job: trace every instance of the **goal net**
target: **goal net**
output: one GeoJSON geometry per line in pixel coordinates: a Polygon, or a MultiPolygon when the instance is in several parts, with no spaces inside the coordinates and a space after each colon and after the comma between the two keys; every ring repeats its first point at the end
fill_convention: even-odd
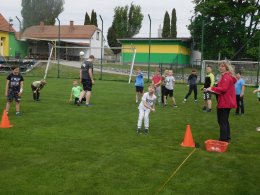
{"type": "Polygon", "coordinates": [[[130,48],[116,47],[109,48],[107,47],[85,47],[63,46],[58,46],[52,45],[50,49],[49,56],[47,61],[41,65],[44,70],[42,73],[44,79],[51,77],[79,79],[79,70],[83,61],[87,59],[91,55],[95,56],[94,63],[94,79],[107,80],[121,81],[130,82],[131,78],[134,73],[135,54],[136,52],[135,48],[129,47],[130,48]]]}
{"type": "MultiPolygon", "coordinates": [[[[245,81],[246,85],[250,85],[254,86],[257,85],[257,81],[259,81],[259,78],[256,78],[260,75],[258,73],[257,75],[258,69],[258,62],[252,61],[230,61],[231,64],[234,68],[235,72],[238,71],[240,71],[242,75],[241,74],[242,77],[245,81]]],[[[207,66],[211,66],[213,71],[213,73],[215,76],[216,81],[218,81],[220,76],[220,72],[219,71],[218,66],[221,61],[211,60],[203,60],[201,70],[201,81],[203,82],[205,81],[206,69],[207,66]]]]}

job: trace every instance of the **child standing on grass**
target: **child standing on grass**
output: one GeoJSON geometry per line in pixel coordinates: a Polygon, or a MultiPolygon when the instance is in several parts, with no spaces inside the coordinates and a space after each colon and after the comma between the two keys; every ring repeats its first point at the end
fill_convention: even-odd
{"type": "Polygon", "coordinates": [[[174,86],[175,82],[175,78],[173,76],[173,71],[171,70],[168,71],[168,75],[165,79],[165,87],[164,102],[164,106],[168,105],[167,104],[167,99],[166,99],[168,95],[170,95],[168,96],[172,99],[173,105],[173,107],[176,108],[177,106],[175,99],[173,95],[174,86]]]}
{"type": "Polygon", "coordinates": [[[8,114],[10,107],[11,104],[13,100],[14,98],[16,102],[16,115],[19,116],[20,114],[20,105],[21,97],[23,90],[23,81],[24,81],[23,77],[20,73],[19,67],[18,66],[14,66],[10,69],[12,69],[12,73],[7,76],[6,85],[5,94],[7,98],[6,110],[7,114],[8,114]]]}
{"type": "Polygon", "coordinates": [[[138,103],[141,98],[143,94],[144,85],[144,81],[143,74],[140,68],[137,68],[136,70],[137,74],[135,82],[136,92],[136,103],[138,103]]]}
{"type": "Polygon", "coordinates": [[[257,96],[260,104],[260,84],[258,88],[259,89],[254,90],[253,92],[254,94],[257,93],[257,96]]]}
{"type": "Polygon", "coordinates": [[[188,80],[189,91],[186,95],[183,102],[186,103],[189,96],[191,95],[192,91],[194,91],[194,102],[197,102],[197,76],[196,71],[197,70],[193,69],[191,74],[189,75],[188,80]]]}
{"type": "MultiPolygon", "coordinates": [[[[74,104],[76,105],[79,100],[81,92],[83,91],[82,87],[78,85],[78,81],[76,80],[73,81],[73,86],[71,92],[69,102],[72,102],[72,99],[74,99],[74,104]]],[[[82,101],[86,101],[86,99],[87,98],[83,97],[80,103],[82,103],[82,101]]]]}
{"type": "Polygon", "coordinates": [[[168,70],[165,70],[164,73],[163,77],[162,75],[161,88],[161,99],[163,106],[164,104],[164,95],[166,90],[165,85],[165,83],[166,85],[165,80],[168,74],[168,70]]]}
{"type": "Polygon", "coordinates": [[[142,122],[144,118],[144,123],[145,131],[146,135],[149,131],[149,117],[150,111],[156,112],[155,111],[155,103],[156,97],[154,94],[154,92],[155,90],[153,85],[149,85],[148,88],[148,92],[144,93],[144,94],[138,108],[139,110],[139,114],[137,126],[137,132],[138,134],[141,133],[142,122]]]}
{"type": "Polygon", "coordinates": [[[241,72],[239,71],[237,71],[236,76],[237,80],[235,84],[236,98],[237,107],[236,110],[235,114],[238,115],[241,113],[242,116],[244,113],[244,95],[245,87],[245,83],[244,79],[241,78],[241,72]]]}
{"type": "Polygon", "coordinates": [[[31,88],[33,93],[33,100],[35,101],[39,101],[40,94],[40,90],[45,86],[46,82],[45,80],[41,80],[39,81],[35,81],[31,84],[31,88]]]}
{"type": "Polygon", "coordinates": [[[160,74],[160,70],[158,69],[157,68],[155,75],[153,75],[152,80],[152,84],[154,85],[155,89],[155,93],[158,100],[158,105],[161,105],[161,86],[162,78],[160,74]]]}
{"type": "MultiPolygon", "coordinates": [[[[202,90],[204,89],[208,89],[206,88],[212,87],[214,86],[215,78],[214,74],[212,72],[212,68],[211,66],[207,66],[206,68],[206,72],[207,74],[205,78],[204,88],[203,86],[202,90]]],[[[209,91],[204,90],[203,94],[204,104],[203,108],[202,110],[206,112],[211,112],[212,108],[212,101],[211,99],[212,93],[209,91]]]]}

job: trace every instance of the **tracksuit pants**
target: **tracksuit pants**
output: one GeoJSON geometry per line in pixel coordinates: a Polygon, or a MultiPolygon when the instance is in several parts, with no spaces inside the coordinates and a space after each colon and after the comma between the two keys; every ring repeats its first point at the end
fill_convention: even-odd
{"type": "Polygon", "coordinates": [[[238,115],[241,109],[241,114],[244,114],[244,106],[243,97],[240,97],[240,95],[236,95],[236,101],[237,105],[236,112],[238,115]]]}
{"type": "Polygon", "coordinates": [[[229,119],[230,110],[232,109],[228,108],[218,108],[217,111],[217,116],[218,122],[220,129],[220,136],[219,140],[222,141],[229,141],[231,139],[230,132],[230,127],[228,117],[229,119]]]}
{"type": "Polygon", "coordinates": [[[145,110],[141,108],[139,108],[139,114],[137,126],[139,128],[143,127],[142,126],[142,122],[144,118],[144,125],[145,129],[149,129],[149,115],[150,111],[149,109],[145,110]]]}
{"type": "Polygon", "coordinates": [[[197,85],[189,85],[189,91],[185,97],[185,99],[189,99],[188,98],[191,94],[193,90],[194,92],[194,100],[197,100],[197,85]]]}

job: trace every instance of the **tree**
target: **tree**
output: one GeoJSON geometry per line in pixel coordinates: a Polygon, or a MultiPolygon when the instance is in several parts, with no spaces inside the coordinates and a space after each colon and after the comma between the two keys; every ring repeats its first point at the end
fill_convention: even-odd
{"type": "Polygon", "coordinates": [[[162,38],[169,38],[170,36],[170,17],[167,11],[166,12],[164,18],[162,33],[162,38]]]}
{"type": "Polygon", "coordinates": [[[84,25],[90,25],[90,18],[87,12],[86,11],[85,18],[84,25]]]}
{"type": "Polygon", "coordinates": [[[171,26],[171,36],[172,38],[176,38],[177,36],[177,24],[176,26],[177,20],[175,7],[172,11],[171,26]]]}
{"type": "Polygon", "coordinates": [[[92,25],[96,25],[94,26],[98,27],[97,20],[97,15],[95,11],[93,9],[91,13],[91,17],[90,24],[92,25]]]}
{"type": "MultiPolygon", "coordinates": [[[[237,59],[246,58],[248,57],[247,47],[251,48],[252,41],[256,35],[259,24],[260,14],[260,9],[259,0],[252,0],[248,1],[240,0],[221,0],[223,1],[215,0],[194,0],[195,6],[195,10],[194,15],[191,20],[191,24],[189,25],[189,29],[194,39],[195,49],[201,49],[201,43],[202,38],[201,34],[203,25],[204,27],[204,48],[206,48],[204,52],[204,58],[211,59],[218,59],[218,53],[220,52],[222,57],[226,57],[233,60],[237,59]]],[[[253,59],[257,59],[256,55],[253,59]]]]}
{"type": "MultiPolygon", "coordinates": [[[[110,47],[121,47],[121,44],[117,41],[116,32],[113,26],[113,24],[108,30],[107,36],[107,40],[110,47]]],[[[119,49],[112,49],[113,53],[116,55],[122,51],[119,49]]]]}
{"type": "MultiPolygon", "coordinates": [[[[121,47],[121,44],[117,42],[117,39],[124,38],[130,38],[139,33],[141,26],[142,21],[143,19],[143,15],[141,12],[141,7],[137,6],[132,3],[130,7],[126,6],[122,7],[118,6],[114,9],[114,16],[113,20],[112,25],[109,29],[107,37],[108,43],[110,47],[121,47]]],[[[116,54],[119,50],[114,50],[112,51],[116,54]]]]}
{"type": "Polygon", "coordinates": [[[22,0],[22,7],[21,14],[23,18],[23,28],[26,28],[34,25],[38,25],[42,20],[45,24],[50,25],[54,25],[55,23],[55,18],[59,16],[59,15],[63,10],[64,0],[48,0],[44,1],[34,0],[22,0]]]}
{"type": "Polygon", "coordinates": [[[128,19],[127,32],[126,37],[132,37],[137,34],[138,34],[140,29],[141,29],[141,25],[143,18],[143,14],[141,12],[141,7],[133,4],[132,2],[131,4],[128,15],[128,19]]]}

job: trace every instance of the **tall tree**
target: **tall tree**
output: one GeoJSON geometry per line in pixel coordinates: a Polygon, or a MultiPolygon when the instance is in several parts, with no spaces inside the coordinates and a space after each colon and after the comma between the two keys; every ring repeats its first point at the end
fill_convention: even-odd
{"type": "Polygon", "coordinates": [[[126,37],[132,37],[138,33],[141,27],[141,25],[143,18],[143,14],[141,12],[141,7],[132,3],[131,4],[128,15],[128,21],[127,32],[126,37]]]}
{"type": "MultiPolygon", "coordinates": [[[[257,33],[257,28],[260,23],[260,9],[259,0],[252,0],[248,1],[240,0],[203,0],[205,1],[198,0],[194,0],[195,6],[194,16],[192,18],[189,27],[191,33],[194,38],[195,49],[201,49],[202,31],[203,26],[204,28],[204,48],[206,48],[204,51],[204,58],[211,59],[218,59],[218,53],[220,53],[222,57],[226,57],[232,59],[239,59],[247,57],[247,46],[253,43],[252,41],[257,33]]],[[[257,58],[256,56],[253,58],[257,58]]]]}
{"type": "MultiPolygon", "coordinates": [[[[115,31],[113,24],[108,30],[107,36],[107,40],[110,47],[121,47],[121,45],[117,40],[116,33],[116,29],[115,31]]],[[[112,49],[113,53],[116,55],[122,51],[119,49],[112,49]]]]}
{"type": "Polygon", "coordinates": [[[97,15],[95,11],[93,10],[92,9],[90,23],[92,25],[96,25],[94,26],[98,27],[97,20],[97,15]]]}
{"type": "MultiPolygon", "coordinates": [[[[112,25],[109,29],[107,37],[108,42],[110,47],[120,47],[121,45],[115,40],[122,38],[130,38],[139,33],[141,26],[142,21],[143,19],[143,15],[141,12],[141,7],[137,6],[132,3],[130,7],[126,6],[122,7],[118,6],[114,9],[114,16],[113,20],[112,25]]],[[[113,50],[114,53],[118,52],[118,50],[113,50]]]]}
{"type": "Polygon", "coordinates": [[[90,18],[87,12],[86,11],[85,18],[84,25],[89,25],[90,23],[90,18]]]}
{"type": "Polygon", "coordinates": [[[55,18],[59,16],[59,15],[63,10],[64,0],[48,0],[44,1],[34,0],[22,0],[22,7],[21,14],[23,18],[23,27],[26,28],[30,26],[37,25],[42,21],[46,24],[49,25],[54,25],[55,23],[55,18]]]}
{"type": "Polygon", "coordinates": [[[172,11],[171,26],[171,36],[172,38],[176,38],[177,36],[177,20],[176,11],[174,7],[172,11]]]}
{"type": "Polygon", "coordinates": [[[164,14],[164,19],[162,33],[162,38],[169,38],[170,36],[170,32],[171,34],[170,29],[170,17],[168,12],[166,10],[165,16],[164,14]]]}

